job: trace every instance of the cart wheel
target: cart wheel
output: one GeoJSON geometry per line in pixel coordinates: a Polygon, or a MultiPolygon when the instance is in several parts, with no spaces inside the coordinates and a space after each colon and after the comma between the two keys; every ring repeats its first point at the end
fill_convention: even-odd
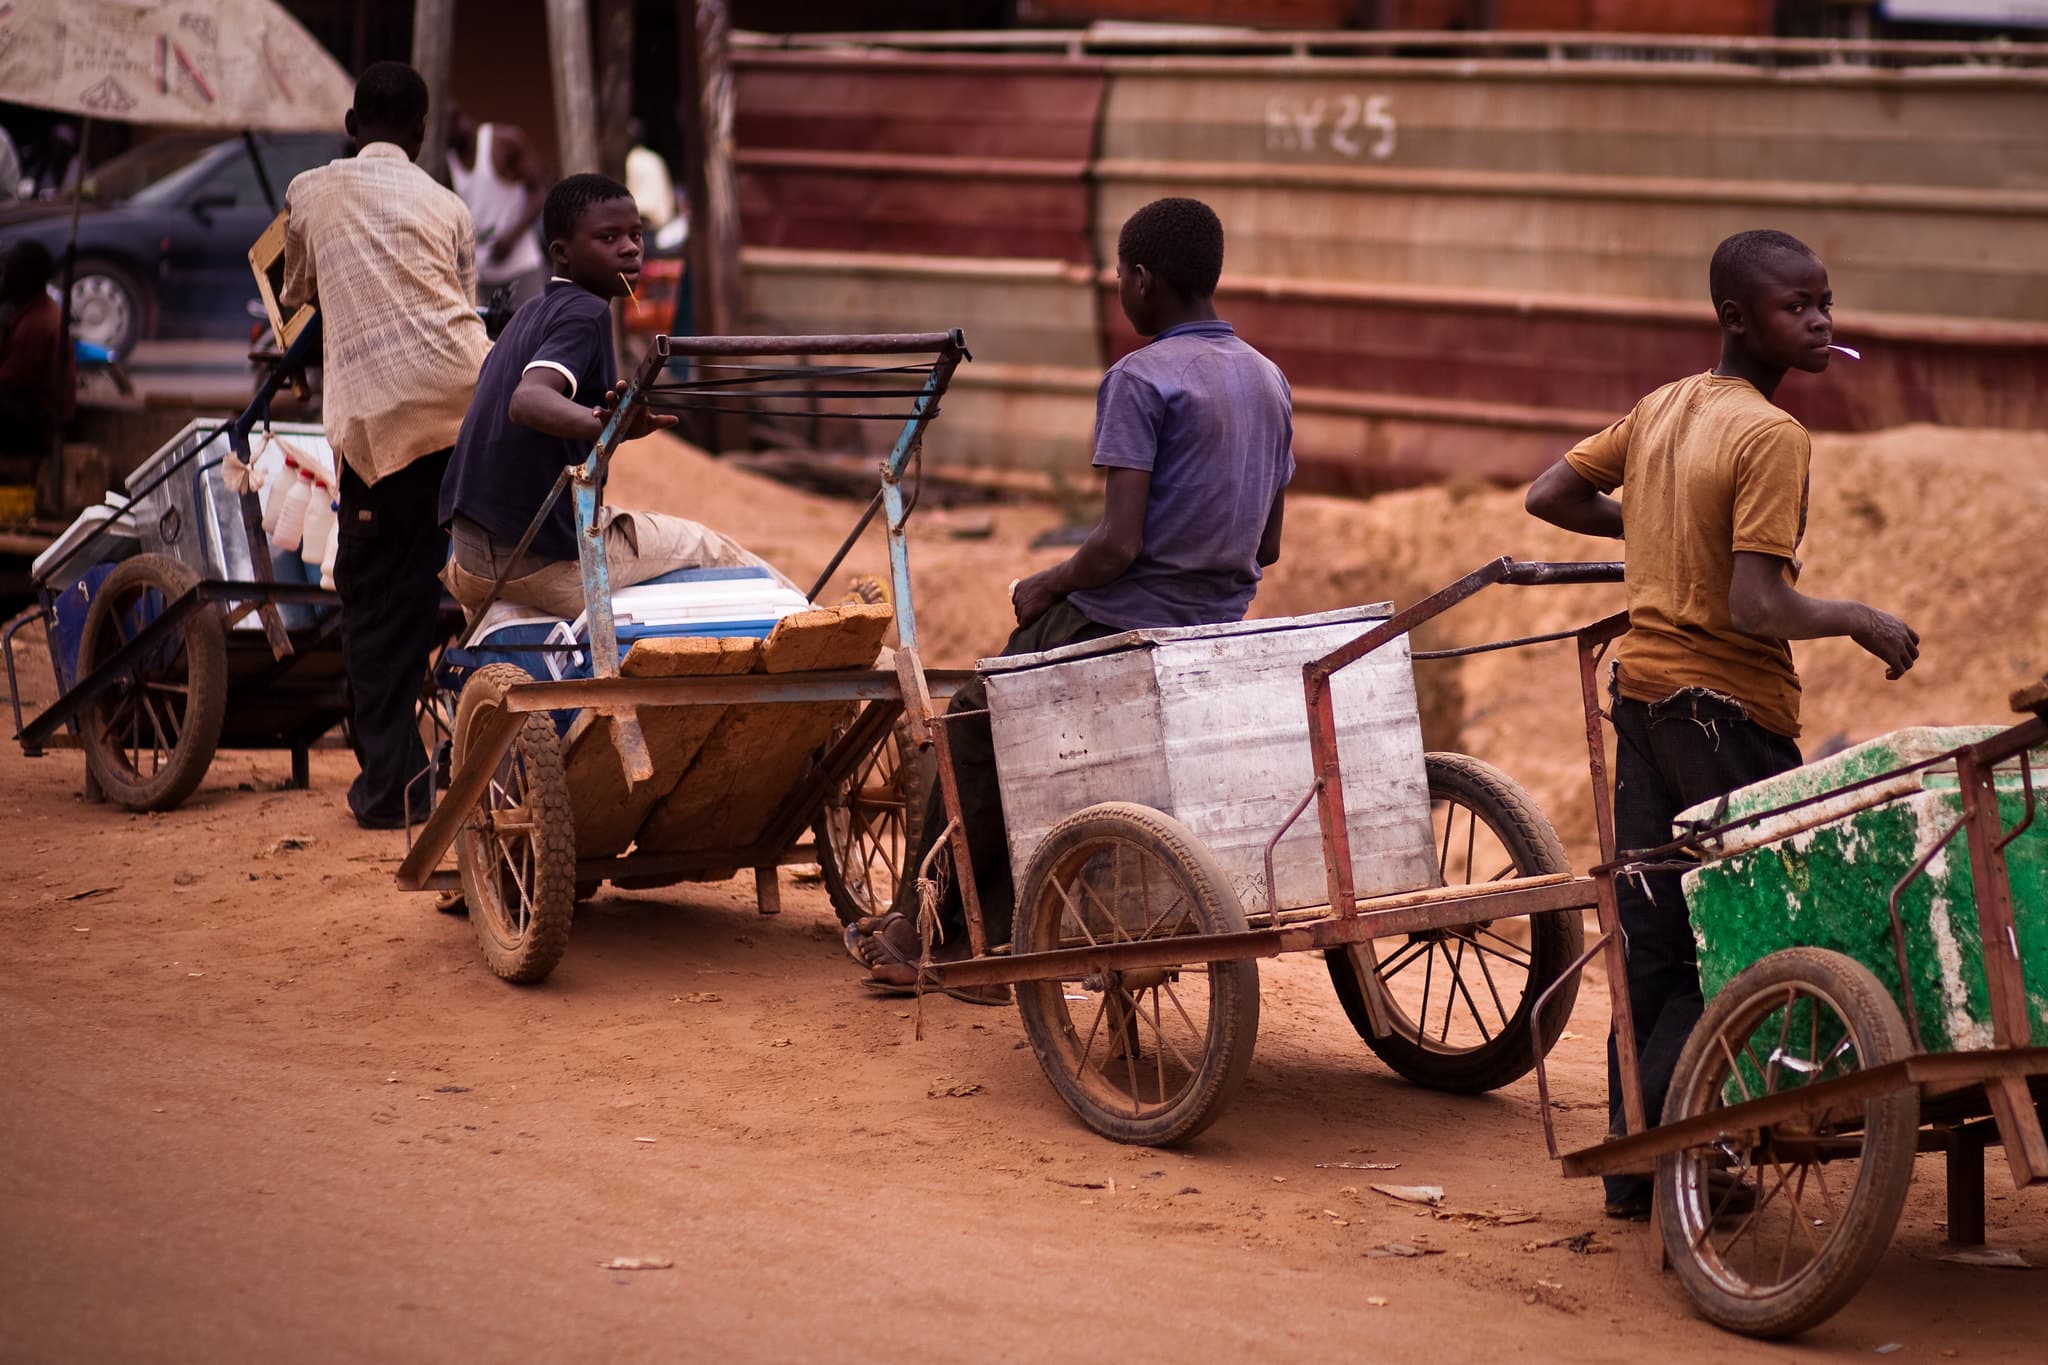
{"type": "MultiPolygon", "coordinates": [[[[92,774],[109,798],[131,811],[164,811],[178,806],[201,782],[216,751],[225,713],[227,667],[225,630],[219,612],[202,603],[138,663],[135,672],[101,692],[82,713],[82,742],[92,774]]],[[[87,678],[166,609],[197,586],[198,576],[181,562],[161,554],[141,554],[116,565],[87,609],[79,652],[78,676],[87,678]]]]}
{"type": "MultiPolygon", "coordinates": [[[[576,894],[574,829],[563,761],[554,725],[544,713],[527,716],[478,806],[456,839],[458,863],[472,928],[490,969],[508,981],[528,983],[542,981],[561,959],[569,936],[576,894]]],[[[522,668],[495,663],[476,672],[462,689],[454,727],[454,768],[460,773],[481,718],[512,687],[532,680],[522,668]]]]}
{"type": "Polygon", "coordinates": [[[921,753],[908,738],[906,725],[899,723],[855,769],[845,784],[829,795],[815,825],[817,860],[830,901],[841,922],[848,925],[863,917],[884,914],[894,906],[899,887],[915,873],[908,865],[919,845],[926,805],[935,777],[935,758],[928,752],[921,753]]]}
{"type": "MultiPolygon", "coordinates": [[[[1014,988],[1021,1016],[1041,1066],[1062,1098],[1095,1131],[1120,1142],[1170,1147],[1194,1136],[1211,1122],[1243,1081],[1256,1037],[1259,1000],[1256,963],[1248,959],[1142,970],[1075,972],[1060,980],[1024,982],[1014,988]]],[[[1225,874],[1211,853],[1180,823],[1150,808],[1125,802],[1088,807],[1055,824],[1030,862],[1017,910],[1019,952],[1245,930],[1247,921],[1225,874]]]]}
{"type": "MultiPolygon", "coordinates": [[[[1345,1013],[1373,1051],[1395,1071],[1416,1084],[1457,1093],[1479,1093],[1508,1085],[1535,1067],[1531,1036],[1534,1001],[1580,954],[1584,931],[1578,911],[1561,911],[1421,933],[1374,944],[1392,1032],[1375,1039],[1352,956],[1338,949],[1327,954],[1327,968],[1345,1013]]],[[[1464,754],[1430,753],[1425,760],[1441,879],[1449,887],[1569,871],[1569,861],[1551,824],[1527,794],[1500,770],[1464,754]]],[[[1578,992],[1574,982],[1554,994],[1540,1023],[1546,1056],[1568,1020],[1578,992]]]]}
{"type": "MultiPolygon", "coordinates": [[[[1666,1252],[1688,1294],[1704,1316],[1723,1328],[1758,1337],[1790,1336],[1827,1318],[1855,1294],[1888,1246],[1910,1183],[1917,1143],[1919,1090],[1907,1087],[1786,1122],[1742,1129],[1732,1107],[1729,1127],[1710,1143],[1661,1156],[1655,1178],[1655,1196],[1666,1252]]],[[[1912,1044],[1897,1006],[1871,971],[1846,956],[1818,949],[1796,948],[1774,953],[1743,971],[1710,1002],[1681,1053],[1663,1112],[1667,1123],[1882,1065],[1907,1056],[1912,1044]]]]}

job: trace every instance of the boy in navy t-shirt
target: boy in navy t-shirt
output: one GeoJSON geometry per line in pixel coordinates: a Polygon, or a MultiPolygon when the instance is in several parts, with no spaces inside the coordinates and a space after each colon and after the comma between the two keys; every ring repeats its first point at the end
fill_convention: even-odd
{"type": "MultiPolygon", "coordinates": [[[[501,596],[566,619],[581,615],[585,606],[578,562],[572,497],[560,497],[517,564],[512,552],[564,467],[582,463],[602,432],[618,373],[611,338],[611,300],[625,295],[641,267],[642,234],[639,210],[626,187],[602,175],[578,174],[556,183],[544,203],[543,224],[554,274],[541,297],[522,306],[484,362],[441,489],[439,516],[450,532],[453,552],[442,577],[451,592],[471,613],[480,607],[501,575],[507,576],[501,596]]],[[[608,509],[604,542],[614,589],[642,583],[678,568],[768,566],[729,538],[687,519],[664,514],[608,509]]],[[[676,418],[641,411],[623,434],[629,440],[675,424],[676,418]]]]}
{"type": "MultiPolygon", "coordinates": [[[[1110,367],[1099,389],[1093,464],[1108,476],[1103,520],[1070,558],[1015,583],[1011,600],[1018,625],[1001,654],[1033,653],[1134,629],[1219,624],[1242,620],[1264,569],[1279,556],[1284,490],[1294,471],[1290,391],[1282,372],[1216,316],[1213,297],[1223,261],[1224,230],[1213,210],[1193,199],[1167,198],[1143,206],[1123,225],[1117,247],[1120,302],[1135,331],[1151,340],[1110,367]]],[[[950,710],[982,713],[948,723],[952,760],[990,944],[1009,942],[1015,897],[985,696],[978,681],[957,692],[950,710]]],[[[889,990],[913,985],[921,946],[911,917],[893,912],[858,922],[848,932],[848,946],[871,970],[871,984],[889,990]]],[[[945,940],[934,956],[962,957],[968,948],[958,887],[948,886],[940,904],[945,940]]],[[[915,856],[906,866],[919,867],[948,824],[935,796],[915,856]]],[[[988,993],[955,992],[982,1003],[1000,1003],[1009,993],[1002,988],[988,993]]]]}

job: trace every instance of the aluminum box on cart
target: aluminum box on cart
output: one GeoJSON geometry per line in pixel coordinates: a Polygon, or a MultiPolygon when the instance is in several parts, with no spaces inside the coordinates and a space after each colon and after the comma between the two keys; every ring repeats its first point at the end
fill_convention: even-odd
{"type": "MultiPolygon", "coordinates": [[[[1265,846],[1314,782],[1302,668],[1391,615],[1388,603],[1312,615],[1199,627],[1135,631],[1037,654],[982,660],[976,665],[987,684],[1012,867],[1020,888],[1031,856],[1053,824],[1085,806],[1106,801],[1133,801],[1175,816],[1217,857],[1248,914],[1266,911],[1265,846]]],[[[1334,677],[1334,701],[1357,891],[1362,897],[1430,887],[1438,878],[1418,707],[1407,640],[1403,636],[1334,677]]],[[[1327,878],[1316,814],[1310,808],[1288,831],[1274,851],[1275,909],[1287,910],[1327,904],[1327,878]]]]}
{"type": "MultiPolygon", "coordinates": [[[[190,423],[127,477],[125,485],[132,500],[130,514],[143,551],[174,557],[203,578],[248,582],[256,578],[242,527],[240,501],[225,485],[221,464],[231,450],[223,427],[231,418],[206,416],[190,423]],[[174,471],[158,483],[165,470],[174,471]]],[[[265,480],[282,478],[287,445],[305,459],[334,487],[334,455],[319,424],[279,423],[250,434],[251,462],[265,480]]]]}

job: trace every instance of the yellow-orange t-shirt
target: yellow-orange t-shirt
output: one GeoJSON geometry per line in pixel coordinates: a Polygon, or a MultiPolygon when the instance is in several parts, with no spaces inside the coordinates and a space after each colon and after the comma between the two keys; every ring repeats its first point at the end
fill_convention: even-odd
{"type": "Polygon", "coordinates": [[[1630,627],[1616,650],[1621,695],[1654,703],[1684,688],[1705,688],[1734,697],[1757,723],[1786,737],[1798,737],[1801,688],[1787,642],[1737,631],[1730,622],[1729,589],[1735,552],[1760,552],[1786,559],[1788,576],[1797,577],[1796,553],[1805,525],[1810,439],[1803,427],[1745,380],[1703,373],[1669,384],[1642,399],[1628,416],[1574,448],[1565,458],[1572,468],[1603,491],[1622,488],[1630,627]]]}

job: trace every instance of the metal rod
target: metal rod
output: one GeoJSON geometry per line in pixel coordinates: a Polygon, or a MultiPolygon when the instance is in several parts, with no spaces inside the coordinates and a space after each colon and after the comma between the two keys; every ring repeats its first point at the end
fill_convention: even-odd
{"type": "Polygon", "coordinates": [[[814,601],[825,588],[884,503],[884,491],[878,488],[861,515],[828,562],[807,594],[808,598],[814,601]]]}
{"type": "Polygon", "coordinates": [[[671,356],[709,356],[905,354],[943,352],[950,348],[965,352],[964,334],[958,329],[941,332],[881,334],[835,334],[767,336],[662,336],[655,338],[654,353],[665,359],[671,356]]]}
{"type": "Polygon", "coordinates": [[[1551,1117],[1546,1062],[1547,1050],[1544,1045],[1540,1021],[1544,1007],[1555,992],[1567,982],[1575,979],[1594,956],[1606,947],[1611,936],[1603,932],[1539,994],[1531,1009],[1529,1017],[1537,1023],[1531,1033],[1541,1121],[1548,1155],[1555,1161],[1560,1155],[1555,1133],[1555,1124],[1551,1117]]]}
{"type": "MultiPolygon", "coordinates": [[[[1594,873],[1598,924],[1607,954],[1607,977],[1610,996],[1610,1026],[1622,1092],[1624,1127],[1628,1133],[1642,1133],[1648,1122],[1639,1063],[1632,1006],[1627,985],[1626,938],[1619,919],[1614,870],[1594,873]]],[[[1607,643],[1626,626],[1625,613],[1586,628],[1577,645],[1585,739],[1588,747],[1588,771],[1602,864],[1612,864],[1616,843],[1612,791],[1608,780],[1602,712],[1599,704],[1597,671],[1607,643]]]]}

